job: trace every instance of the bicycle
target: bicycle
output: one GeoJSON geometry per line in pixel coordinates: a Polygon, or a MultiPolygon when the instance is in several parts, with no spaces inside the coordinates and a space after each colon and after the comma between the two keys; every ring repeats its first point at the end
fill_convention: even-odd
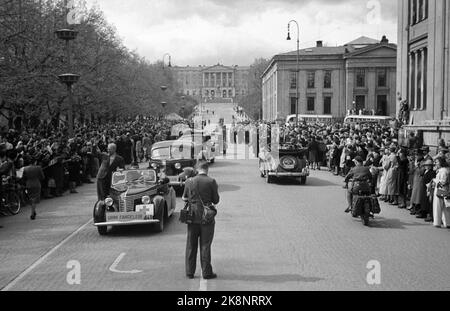
{"type": "Polygon", "coordinates": [[[3,177],[0,192],[0,210],[5,210],[12,215],[17,215],[20,211],[21,207],[21,203],[20,196],[18,195],[15,182],[13,181],[11,177],[3,177]]]}

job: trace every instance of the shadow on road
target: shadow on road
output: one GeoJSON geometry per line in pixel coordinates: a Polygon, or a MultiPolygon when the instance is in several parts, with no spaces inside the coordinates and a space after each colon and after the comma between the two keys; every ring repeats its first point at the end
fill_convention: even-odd
{"type": "Polygon", "coordinates": [[[276,185],[289,186],[313,187],[320,187],[335,186],[339,186],[339,184],[338,183],[330,182],[330,181],[314,177],[308,177],[305,185],[300,185],[300,181],[292,179],[286,178],[279,178],[275,183],[276,185]]]}
{"type": "Polygon", "coordinates": [[[238,191],[242,188],[239,186],[228,184],[220,184],[219,187],[219,192],[231,192],[238,191]]]}
{"type": "Polygon", "coordinates": [[[254,282],[276,283],[299,282],[307,283],[316,282],[324,280],[323,278],[313,277],[307,277],[295,274],[281,274],[279,275],[221,275],[220,279],[223,280],[235,281],[254,282]]]}
{"type": "Polygon", "coordinates": [[[430,225],[426,223],[410,222],[411,223],[404,222],[398,219],[388,219],[381,217],[375,217],[375,219],[371,221],[369,226],[372,228],[381,229],[406,229],[406,227],[419,226],[428,226],[430,225]]]}

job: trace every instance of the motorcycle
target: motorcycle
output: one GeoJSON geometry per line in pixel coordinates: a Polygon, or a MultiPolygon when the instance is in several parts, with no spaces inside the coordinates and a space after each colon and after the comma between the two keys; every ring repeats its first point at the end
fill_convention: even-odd
{"type": "Polygon", "coordinates": [[[351,213],[352,217],[356,218],[360,217],[364,225],[365,226],[369,226],[370,218],[374,218],[374,214],[380,214],[381,210],[379,202],[377,196],[372,194],[371,188],[371,184],[368,182],[352,182],[353,185],[351,189],[353,196],[352,204],[351,209],[351,213]]]}

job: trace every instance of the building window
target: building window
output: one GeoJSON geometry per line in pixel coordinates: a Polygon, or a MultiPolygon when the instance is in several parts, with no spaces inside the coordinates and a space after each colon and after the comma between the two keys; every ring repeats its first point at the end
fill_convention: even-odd
{"type": "Polygon", "coordinates": [[[296,97],[291,97],[290,100],[290,114],[295,114],[293,115],[297,114],[297,108],[296,101],[296,97]]]}
{"type": "Polygon", "coordinates": [[[329,96],[325,96],[324,99],[324,113],[325,115],[329,115],[333,114],[331,112],[331,102],[332,98],[329,96]]]}
{"type": "Polygon", "coordinates": [[[360,111],[364,111],[366,106],[365,101],[366,99],[364,95],[357,95],[355,99],[355,104],[356,114],[359,114],[360,111]]]}
{"type": "Polygon", "coordinates": [[[421,22],[426,19],[428,18],[429,6],[429,1],[427,0],[409,0],[410,21],[410,25],[414,25],[421,22]]]}
{"type": "Polygon", "coordinates": [[[187,97],[188,96],[190,96],[190,93],[188,89],[186,92],[187,97]]]}
{"type": "Polygon", "coordinates": [[[377,72],[378,87],[387,87],[387,70],[385,69],[379,69],[377,72]]]}
{"type": "Polygon", "coordinates": [[[315,72],[311,71],[312,72],[308,72],[307,77],[307,88],[315,88],[315,72]]]}
{"type": "Polygon", "coordinates": [[[227,97],[227,91],[225,90],[224,89],[222,94],[224,99],[225,98],[227,97]]]}
{"type": "Polygon", "coordinates": [[[310,112],[314,112],[315,110],[315,97],[308,97],[307,100],[307,111],[310,112]]]}
{"type": "Polygon", "coordinates": [[[228,93],[228,97],[231,98],[233,97],[232,92],[232,90],[229,90],[228,93]]]}
{"type": "Polygon", "coordinates": [[[358,69],[356,75],[357,85],[355,86],[360,87],[365,87],[366,85],[366,76],[365,69],[358,69]]]}
{"type": "Polygon", "coordinates": [[[296,89],[297,87],[297,77],[296,72],[290,72],[290,89],[296,89]]]}
{"type": "Polygon", "coordinates": [[[326,89],[330,89],[332,86],[331,80],[332,78],[332,72],[330,71],[325,71],[324,78],[324,88],[326,89]]]}

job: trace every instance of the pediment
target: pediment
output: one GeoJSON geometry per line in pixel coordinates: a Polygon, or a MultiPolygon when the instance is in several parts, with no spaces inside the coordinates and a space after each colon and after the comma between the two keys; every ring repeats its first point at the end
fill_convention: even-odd
{"type": "Polygon", "coordinates": [[[374,58],[379,57],[397,57],[397,49],[395,46],[391,45],[377,45],[377,46],[365,48],[363,49],[354,51],[346,55],[346,58],[359,57],[357,58],[366,57],[374,58]]]}
{"type": "Polygon", "coordinates": [[[217,72],[230,71],[234,71],[234,68],[232,67],[225,66],[218,64],[204,69],[203,72],[217,72]]]}

